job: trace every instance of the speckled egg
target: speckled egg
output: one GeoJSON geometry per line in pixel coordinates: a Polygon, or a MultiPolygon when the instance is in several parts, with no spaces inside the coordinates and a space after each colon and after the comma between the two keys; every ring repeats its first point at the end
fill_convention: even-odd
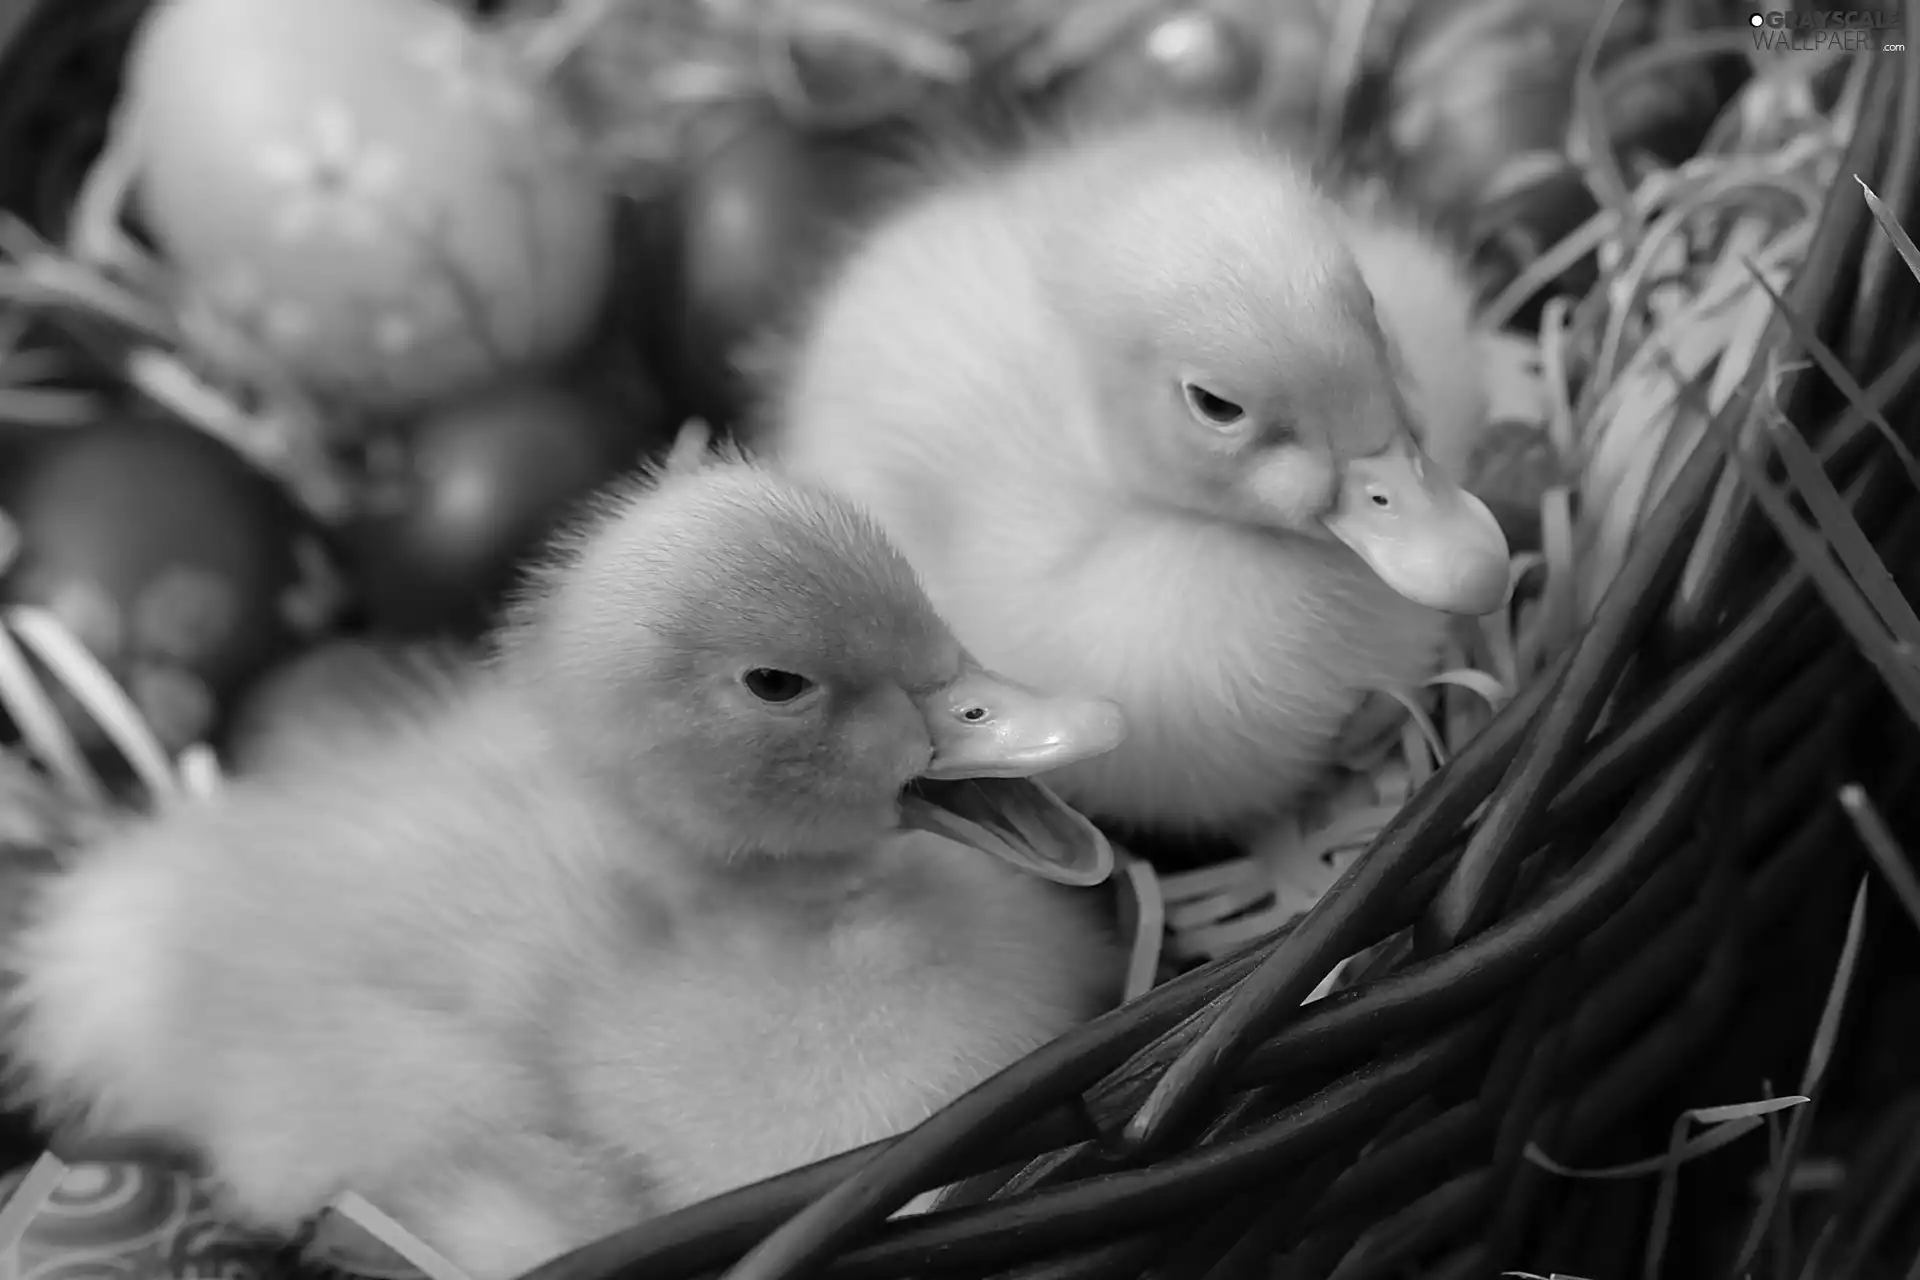
{"type": "MultiPolygon", "coordinates": [[[[0,583],[0,600],[46,608],[121,682],[165,747],[180,748],[208,738],[234,695],[257,674],[330,619],[332,586],[325,554],[291,503],[272,481],[216,439],[190,426],[157,418],[118,420],[48,432],[20,465],[0,473],[0,507],[20,533],[20,553],[0,583]]],[[[85,744],[102,742],[91,721],[63,697],[69,720],[85,744]]]]}
{"type": "Polygon", "coordinates": [[[311,385],[381,410],[411,407],[457,394],[508,372],[542,367],[574,349],[599,312],[610,270],[612,206],[561,107],[501,40],[452,6],[424,0],[171,0],[154,6],[133,43],[120,119],[136,159],[138,212],[171,263],[183,274],[197,317],[243,333],[259,353],[311,385]]]}

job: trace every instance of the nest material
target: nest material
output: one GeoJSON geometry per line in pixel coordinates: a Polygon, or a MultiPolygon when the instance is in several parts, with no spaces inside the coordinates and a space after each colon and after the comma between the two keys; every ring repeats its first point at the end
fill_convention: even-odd
{"type": "MultiPolygon", "coordinates": [[[[1742,947],[1806,893],[1841,826],[1833,795],[1847,740],[1873,722],[1875,684],[1808,574],[1771,542],[1747,481],[1779,414],[1798,424],[1883,559],[1902,566],[1919,536],[1899,455],[1810,365],[1809,342],[1781,317],[1770,290],[1785,294],[1887,418],[1916,421],[1913,327],[1915,292],[1859,198],[1855,174],[1911,222],[1920,199],[1912,142],[1920,85],[1898,59],[1861,60],[1830,110],[1790,75],[1754,81],[1700,156],[1629,183],[1596,156],[1586,178],[1601,210],[1491,305],[1497,321],[1571,260],[1595,253],[1601,280],[1583,299],[1548,306],[1537,341],[1503,336],[1488,347],[1503,417],[1534,423],[1569,478],[1541,498],[1542,550],[1526,561],[1512,614],[1464,632],[1434,689],[1408,693],[1405,723],[1354,757],[1350,786],[1251,857],[1141,884],[1163,907],[1177,961],[1209,961],[1018,1064],[912,1133],[640,1226],[542,1270],[546,1280],[694,1276],[737,1261],[740,1280],[786,1280],[828,1264],[855,1275],[989,1273],[1030,1265],[1049,1275],[1135,1275],[1152,1266],[1236,1274],[1280,1257],[1299,1274],[1377,1275],[1422,1259],[1448,1277],[1527,1263],[1536,1210],[1557,1184],[1528,1146],[1570,1162],[1639,1108],[1727,1020],[1742,990],[1742,947]],[[944,1186],[933,1215],[882,1223],[914,1194],[944,1186]]],[[[210,755],[168,761],[121,692],[47,616],[16,609],[0,631],[0,687],[73,813],[105,796],[46,703],[27,653],[99,720],[154,797],[218,785],[210,755]]],[[[943,83],[936,38],[959,10],[929,3],[896,11],[929,51],[901,85],[943,83]]],[[[1900,763],[1859,776],[1877,795],[1906,795],[1911,769],[1900,763]]],[[[50,412],[81,412],[59,393],[5,389],[50,412]]]]}

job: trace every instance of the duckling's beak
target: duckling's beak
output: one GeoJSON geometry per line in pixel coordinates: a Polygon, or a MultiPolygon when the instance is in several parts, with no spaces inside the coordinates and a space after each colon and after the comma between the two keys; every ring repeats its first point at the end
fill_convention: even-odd
{"type": "Polygon", "coordinates": [[[993,675],[970,662],[957,680],[919,702],[935,749],[930,765],[902,800],[902,824],[974,847],[1029,872],[1060,883],[1082,887],[1101,883],[1112,873],[1113,853],[1103,834],[1031,776],[1109,752],[1123,740],[1126,726],[1118,705],[1102,699],[1046,695],[993,675]]]}
{"type": "Polygon", "coordinates": [[[1025,872],[1071,887],[1090,887],[1106,881],[1114,869],[1114,851],[1102,832],[1042,784],[1028,779],[986,778],[947,782],[923,781],[914,784],[901,800],[902,827],[926,832],[995,856],[1025,872]]]}
{"type": "Polygon", "coordinates": [[[1409,599],[1435,609],[1463,615],[1482,615],[1498,609],[1507,599],[1511,556],[1503,533],[1488,506],[1443,475],[1411,439],[1403,439],[1379,454],[1346,460],[1333,511],[1322,518],[1327,531],[1354,550],[1388,586],[1409,599]]]}
{"type": "Polygon", "coordinates": [[[936,780],[971,778],[1024,778],[1101,755],[1118,746],[1126,733],[1120,707],[1105,699],[1047,695],[992,674],[969,661],[957,679],[919,701],[935,752],[923,777],[936,780]]]}

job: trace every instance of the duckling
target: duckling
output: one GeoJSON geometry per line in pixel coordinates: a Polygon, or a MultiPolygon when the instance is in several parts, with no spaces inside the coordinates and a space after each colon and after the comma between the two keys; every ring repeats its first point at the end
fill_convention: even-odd
{"type": "Polygon", "coordinates": [[[343,719],[355,724],[350,734],[359,732],[359,721],[387,722],[414,716],[455,696],[470,664],[460,649],[442,641],[396,643],[354,639],[338,639],[321,644],[265,677],[243,700],[226,732],[222,759],[229,768],[240,773],[298,768],[297,762],[280,758],[299,751],[330,753],[339,749],[331,729],[343,719]]]}
{"type": "Polygon", "coordinates": [[[1509,550],[1492,514],[1460,485],[1486,406],[1470,326],[1472,294],[1461,267],[1411,221],[1342,205],[1293,160],[1232,123],[1205,116],[1159,116],[1041,143],[1005,162],[950,168],[870,229],[819,293],[769,385],[760,447],[789,474],[832,486],[870,509],[918,569],[936,606],[980,660],[1019,679],[1111,699],[1124,708],[1129,736],[1118,750],[1045,776],[1061,796],[1105,821],[1167,833],[1253,836],[1324,773],[1331,748],[1368,689],[1414,683],[1432,671],[1449,613],[1482,614],[1501,606],[1508,584],[1509,550]]]}
{"type": "Polygon", "coordinates": [[[325,727],[331,751],[303,749],[103,840],[36,884],[28,919],[4,950],[13,985],[0,1014],[14,1092],[59,1133],[148,1133],[201,1157],[237,1221],[291,1234],[347,1190],[359,1192],[478,1280],[514,1275],[632,1221],[897,1131],[1117,998],[1118,964],[1093,897],[1048,882],[1088,883],[1111,865],[1100,836],[1025,776],[1117,744],[1125,725],[1109,702],[1044,696],[993,677],[963,651],[873,522],[843,501],[731,457],[671,472],[615,500],[567,545],[509,624],[492,660],[400,716],[340,716],[325,727]]]}

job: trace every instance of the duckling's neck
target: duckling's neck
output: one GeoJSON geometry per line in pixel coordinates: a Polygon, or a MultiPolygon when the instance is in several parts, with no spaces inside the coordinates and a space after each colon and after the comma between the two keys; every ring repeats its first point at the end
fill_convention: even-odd
{"type": "Polygon", "coordinates": [[[741,805],[728,812],[714,797],[688,798],[667,787],[651,787],[631,779],[608,780],[616,801],[627,812],[630,821],[652,833],[660,843],[679,851],[682,860],[697,868],[749,873],[756,867],[814,861],[835,866],[856,856],[842,851],[866,849],[889,828],[888,815],[834,815],[838,820],[824,825],[804,814],[761,813],[752,805],[741,805]]]}
{"type": "Polygon", "coordinates": [[[698,874],[699,885],[708,892],[784,905],[805,912],[833,913],[871,894],[885,878],[882,873],[885,860],[873,851],[853,853],[782,855],[757,854],[702,862],[698,874]]]}
{"type": "Polygon", "coordinates": [[[733,939],[729,946],[812,945],[886,913],[919,880],[884,841],[870,849],[855,853],[781,855],[768,853],[698,856],[687,859],[663,876],[657,867],[627,878],[623,899],[637,895],[656,919],[656,936],[684,936],[688,930],[712,932],[733,939]]]}
{"type": "Polygon", "coordinates": [[[881,877],[883,832],[831,852],[776,847],[766,832],[690,817],[683,806],[659,802],[638,789],[608,788],[603,793],[621,814],[617,826],[628,834],[607,851],[603,870],[623,899],[636,892],[662,913],[662,922],[682,923],[745,911],[755,915],[795,913],[824,927],[866,897],[881,877]]]}

